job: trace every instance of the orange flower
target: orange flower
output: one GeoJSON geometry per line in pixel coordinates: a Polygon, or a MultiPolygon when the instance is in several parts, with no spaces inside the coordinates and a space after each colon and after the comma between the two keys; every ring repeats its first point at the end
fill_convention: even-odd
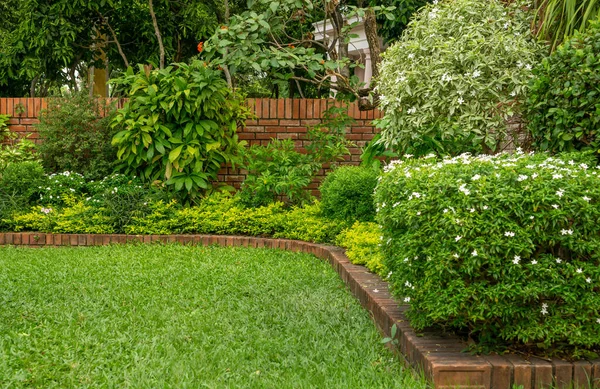
{"type": "Polygon", "coordinates": [[[295,49],[295,46],[294,45],[290,45],[291,50],[292,49],[295,49]]]}
{"type": "Polygon", "coordinates": [[[223,30],[227,30],[228,28],[228,27],[224,25],[220,27],[222,31],[223,30]]]}
{"type": "Polygon", "coordinates": [[[202,52],[203,50],[203,42],[199,42],[197,46],[197,48],[198,52],[202,52]]]}

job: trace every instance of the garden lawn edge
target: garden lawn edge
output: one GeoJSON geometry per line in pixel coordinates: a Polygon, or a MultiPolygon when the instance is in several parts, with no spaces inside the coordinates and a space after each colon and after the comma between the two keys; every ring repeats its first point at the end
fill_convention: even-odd
{"type": "Polygon", "coordinates": [[[345,254],[343,248],[294,240],[238,236],[208,235],[135,235],[113,234],[59,234],[26,232],[22,233],[0,233],[0,246],[21,246],[34,247],[57,246],[95,246],[113,244],[158,242],[203,245],[236,246],[279,249],[307,253],[328,261],[364,308],[368,310],[380,331],[386,336],[390,337],[394,324],[397,329],[393,345],[404,357],[406,362],[413,368],[424,372],[435,388],[462,388],[509,389],[518,384],[525,389],[534,389],[546,387],[565,388],[600,388],[600,360],[569,362],[557,359],[545,360],[534,358],[527,359],[515,354],[475,356],[461,352],[467,348],[466,342],[452,336],[441,336],[435,333],[415,333],[404,313],[409,307],[399,303],[393,298],[385,281],[362,266],[352,264],[345,254]]]}

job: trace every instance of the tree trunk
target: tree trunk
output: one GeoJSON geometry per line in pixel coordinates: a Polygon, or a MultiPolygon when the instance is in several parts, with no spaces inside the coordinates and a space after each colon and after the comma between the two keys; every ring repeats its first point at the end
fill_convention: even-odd
{"type": "Polygon", "coordinates": [[[153,9],[153,0],[149,0],[149,8],[153,23],[156,37],[157,37],[158,42],[159,46],[159,67],[161,70],[164,69],[164,61],[165,53],[163,43],[156,16],[153,9]]]}
{"type": "Polygon", "coordinates": [[[381,55],[380,40],[378,36],[376,17],[374,12],[372,8],[368,8],[365,13],[364,24],[365,32],[369,48],[371,60],[371,64],[372,76],[375,80],[379,76],[378,69],[378,65],[381,60],[381,55]]]}

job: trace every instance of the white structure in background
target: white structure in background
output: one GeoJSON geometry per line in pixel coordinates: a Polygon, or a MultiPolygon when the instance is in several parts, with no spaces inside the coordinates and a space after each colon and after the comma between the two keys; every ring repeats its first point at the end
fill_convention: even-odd
{"type": "MultiPolygon", "coordinates": [[[[359,67],[354,67],[354,74],[358,77],[360,81],[365,83],[365,87],[369,87],[370,82],[372,77],[371,60],[369,47],[364,28],[363,20],[357,16],[347,20],[348,25],[357,22],[359,23],[350,31],[350,34],[355,34],[359,36],[350,39],[348,50],[348,57],[360,64],[364,64],[364,69],[359,67]]],[[[334,27],[330,19],[313,23],[314,33],[314,39],[318,41],[332,42],[334,34],[334,27]]],[[[383,51],[383,44],[380,38],[380,46],[383,51]]]]}

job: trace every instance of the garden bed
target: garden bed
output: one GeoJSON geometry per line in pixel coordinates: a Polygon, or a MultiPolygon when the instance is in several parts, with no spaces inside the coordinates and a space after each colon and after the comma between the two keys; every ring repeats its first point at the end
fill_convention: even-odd
{"type": "Polygon", "coordinates": [[[396,336],[396,345],[411,366],[423,370],[436,388],[487,388],[491,389],[512,388],[514,384],[525,389],[555,386],[559,388],[574,387],[594,387],[600,378],[600,360],[589,361],[567,362],[558,359],[546,360],[534,358],[526,359],[519,355],[499,355],[474,356],[462,352],[468,345],[456,337],[444,337],[431,333],[416,333],[410,326],[403,312],[407,309],[407,305],[399,305],[389,294],[387,283],[361,266],[351,264],[342,249],[336,247],[290,240],[231,236],[201,235],[111,235],[23,233],[0,233],[0,245],[14,245],[35,247],[52,246],[91,246],[132,242],[145,243],[156,242],[209,245],[257,247],[275,248],[312,254],[329,262],[366,310],[370,311],[379,329],[389,337],[394,324],[398,329],[396,336]]]}

